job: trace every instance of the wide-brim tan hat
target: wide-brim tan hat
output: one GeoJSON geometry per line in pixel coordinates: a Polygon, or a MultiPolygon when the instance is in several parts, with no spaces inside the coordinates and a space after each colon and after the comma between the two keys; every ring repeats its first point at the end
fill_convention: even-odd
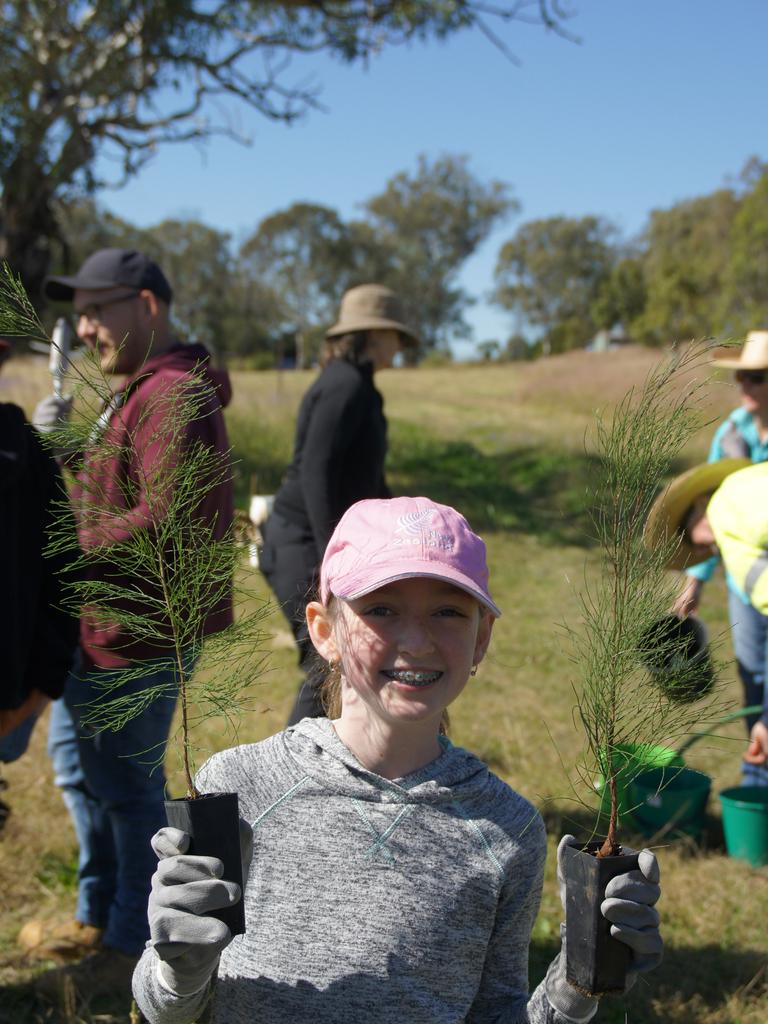
{"type": "Polygon", "coordinates": [[[690,543],[683,532],[685,521],[692,506],[699,497],[715,491],[728,475],[753,464],[747,458],[729,458],[699,465],[674,478],[655,500],[648,517],[644,531],[644,541],[647,547],[653,549],[668,545],[674,537],[680,540],[667,564],[667,568],[681,570],[702,560],[699,552],[690,543]]]}
{"type": "Polygon", "coordinates": [[[357,331],[380,329],[391,329],[400,332],[404,337],[406,344],[416,347],[421,342],[415,331],[404,322],[402,308],[399,300],[392,290],[384,286],[375,284],[363,284],[348,290],[342,297],[337,323],[326,331],[326,339],[357,331]]]}
{"type": "Polygon", "coordinates": [[[738,356],[734,356],[731,349],[720,349],[711,363],[715,366],[732,369],[753,370],[768,370],[768,330],[755,330],[749,332],[743,346],[739,351],[738,356]]]}

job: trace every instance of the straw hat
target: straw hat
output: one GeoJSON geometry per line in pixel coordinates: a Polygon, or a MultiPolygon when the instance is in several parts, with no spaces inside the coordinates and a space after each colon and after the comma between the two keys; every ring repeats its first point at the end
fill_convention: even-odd
{"type": "Polygon", "coordinates": [[[680,541],[666,566],[670,569],[683,569],[702,559],[682,532],[689,512],[696,499],[717,489],[727,476],[752,464],[747,458],[729,458],[697,466],[676,477],[656,499],[650,511],[644,531],[644,542],[651,549],[666,545],[676,536],[680,541]]]}
{"type": "Polygon", "coordinates": [[[768,370],[768,330],[755,330],[748,332],[746,340],[737,357],[727,354],[733,351],[726,349],[720,350],[724,355],[720,358],[714,358],[711,363],[715,366],[739,370],[768,370]]]}
{"type": "Polygon", "coordinates": [[[392,329],[402,333],[408,345],[416,347],[419,343],[419,339],[415,331],[403,322],[403,312],[400,302],[392,290],[384,286],[375,284],[363,284],[348,290],[342,297],[337,323],[326,331],[326,339],[351,332],[376,329],[392,329]]]}

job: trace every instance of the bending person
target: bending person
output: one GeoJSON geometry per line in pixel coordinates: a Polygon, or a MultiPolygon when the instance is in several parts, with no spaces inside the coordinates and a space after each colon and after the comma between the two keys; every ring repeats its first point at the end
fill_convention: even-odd
{"type": "MultiPolygon", "coordinates": [[[[745,458],[757,464],[768,460],[768,330],[755,330],[748,333],[746,341],[738,356],[726,355],[713,360],[713,365],[734,370],[742,402],[717,429],[711,445],[708,461],[712,463],[722,459],[745,458]]],[[[726,571],[728,590],[728,609],[733,645],[746,706],[762,703],[766,663],[768,659],[768,632],[765,621],[735,585],[731,573],[726,571]]],[[[699,604],[703,585],[713,574],[720,559],[717,555],[687,569],[684,587],[673,609],[681,618],[695,613],[699,604]]],[[[751,729],[756,719],[753,715],[746,720],[747,730],[751,729]]]]}
{"type": "MultiPolygon", "coordinates": [[[[669,568],[681,568],[707,557],[721,557],[726,568],[730,592],[738,601],[731,609],[734,620],[734,645],[741,675],[742,668],[735,636],[745,621],[754,635],[760,638],[760,650],[755,646],[755,676],[766,674],[766,640],[768,633],[768,463],[750,466],[745,459],[726,459],[696,467],[675,479],[657,500],[650,515],[646,536],[650,545],[666,543],[675,534],[681,539],[669,568]]],[[[745,689],[745,706],[761,705],[763,711],[747,717],[750,744],[743,756],[742,773],[743,783],[749,785],[768,785],[768,694],[762,686],[745,689]]]]}
{"type": "Polygon", "coordinates": [[[304,609],[315,588],[317,573],[331,533],[346,509],[360,499],[389,497],[384,468],[387,449],[387,429],[382,397],[373,382],[375,372],[392,366],[395,355],[402,347],[418,345],[416,333],[404,323],[399,301],[388,288],[369,283],[347,291],[342,298],[338,322],[327,331],[321,373],[303,397],[297,417],[293,457],[262,532],[263,544],[258,561],[291,627],[298,650],[298,662],[305,675],[288,722],[324,715],[318,689],[319,679],[314,668],[316,659],[307,631],[304,609]]]}

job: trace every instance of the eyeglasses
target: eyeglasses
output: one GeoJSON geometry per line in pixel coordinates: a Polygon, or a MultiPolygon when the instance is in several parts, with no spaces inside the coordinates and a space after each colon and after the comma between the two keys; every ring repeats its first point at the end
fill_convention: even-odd
{"type": "Polygon", "coordinates": [[[765,383],[766,379],[766,371],[762,370],[750,371],[736,371],[736,378],[739,383],[747,383],[755,385],[761,385],[765,383]]]}
{"type": "Polygon", "coordinates": [[[102,302],[89,304],[79,310],[75,310],[75,314],[79,319],[84,318],[92,324],[97,325],[102,323],[102,312],[105,308],[137,297],[141,293],[138,291],[132,291],[130,293],[103,300],[102,302]]]}

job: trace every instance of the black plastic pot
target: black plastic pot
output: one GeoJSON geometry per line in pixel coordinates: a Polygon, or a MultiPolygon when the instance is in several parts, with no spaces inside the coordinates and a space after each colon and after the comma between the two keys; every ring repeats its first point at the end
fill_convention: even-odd
{"type": "Polygon", "coordinates": [[[641,640],[641,657],[655,683],[670,701],[682,704],[695,702],[711,691],[715,681],[715,672],[709,652],[707,630],[703,623],[693,615],[682,619],[670,613],[656,621],[647,631],[641,640]]]}
{"type": "Polygon", "coordinates": [[[566,976],[568,981],[584,994],[593,996],[624,991],[627,971],[632,958],[630,947],[610,936],[610,923],[602,915],[600,909],[608,882],[614,877],[638,867],[638,852],[624,847],[619,856],[598,858],[594,855],[602,844],[595,842],[580,846],[570,846],[565,849],[564,868],[566,888],[566,976]]]}
{"type": "MultiPolygon", "coordinates": [[[[242,867],[240,847],[238,798],[236,793],[214,793],[202,795],[195,799],[185,798],[165,801],[166,814],[169,825],[181,829],[191,837],[188,853],[194,855],[218,857],[223,863],[223,878],[228,881],[235,882],[243,889],[242,867]]],[[[245,930],[244,904],[241,898],[238,903],[219,910],[211,911],[209,915],[225,923],[233,935],[243,934],[245,930]]]]}

